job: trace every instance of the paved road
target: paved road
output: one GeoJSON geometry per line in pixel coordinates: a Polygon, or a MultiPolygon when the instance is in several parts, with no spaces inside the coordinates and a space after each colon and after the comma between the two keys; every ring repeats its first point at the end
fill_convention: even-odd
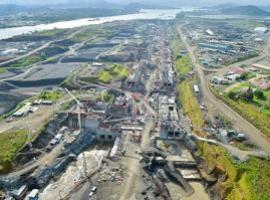
{"type": "Polygon", "coordinates": [[[220,146],[226,149],[232,156],[237,158],[241,161],[243,162],[247,161],[250,157],[255,156],[253,157],[264,158],[268,158],[269,155],[263,151],[259,150],[245,151],[239,149],[233,146],[226,144],[224,144],[216,140],[203,138],[196,135],[192,134],[191,138],[192,137],[199,141],[205,142],[211,144],[220,146]]]}
{"type": "Polygon", "coordinates": [[[45,155],[41,157],[37,160],[32,163],[31,163],[23,168],[23,169],[9,173],[8,175],[0,176],[0,178],[11,178],[20,176],[29,172],[39,167],[41,167],[51,163],[57,158],[59,157],[59,156],[62,152],[63,146],[64,148],[63,143],[61,143],[55,147],[50,153],[46,154],[45,155]]]}
{"type": "Polygon", "coordinates": [[[60,42],[67,39],[70,39],[83,30],[84,29],[79,29],[79,30],[74,32],[63,39],[61,39],[50,41],[37,48],[32,50],[29,52],[25,54],[9,60],[8,61],[0,62],[0,66],[4,66],[13,62],[17,61],[21,59],[32,55],[48,47],[52,44],[56,42],[60,42]]]}
{"type": "Polygon", "coordinates": [[[247,134],[251,141],[263,150],[268,153],[270,153],[270,143],[260,131],[249,122],[232,109],[222,101],[215,97],[210,90],[207,80],[203,71],[200,65],[197,61],[196,57],[192,49],[188,43],[187,40],[182,31],[180,27],[179,30],[179,34],[183,42],[187,49],[192,63],[195,71],[197,72],[201,83],[201,86],[204,97],[205,102],[209,111],[212,113],[216,113],[216,111],[218,111],[226,116],[231,120],[235,127],[238,127],[239,129],[247,134]]]}
{"type": "MultiPolygon", "coordinates": [[[[64,41],[62,40],[70,39],[83,30],[85,30],[82,28],[69,35],[63,39],[51,41],[45,44],[40,47],[29,52],[28,53],[21,56],[15,58],[11,60],[0,63],[0,66],[3,66],[10,63],[21,59],[31,55],[50,46],[50,44],[57,42],[64,41]]],[[[6,78],[0,80],[0,82],[4,82],[10,80],[17,79],[25,76],[30,73],[39,65],[47,62],[48,58],[47,60],[41,61],[28,66],[29,68],[22,73],[6,78]]],[[[67,52],[50,57],[49,59],[54,58],[58,58],[63,56],[68,55],[75,50],[77,50],[77,48],[71,47],[71,49],[67,52]]],[[[85,44],[83,43],[88,41],[89,40],[85,41],[84,41],[78,45],[78,48],[81,47],[81,44],[85,44]]]]}

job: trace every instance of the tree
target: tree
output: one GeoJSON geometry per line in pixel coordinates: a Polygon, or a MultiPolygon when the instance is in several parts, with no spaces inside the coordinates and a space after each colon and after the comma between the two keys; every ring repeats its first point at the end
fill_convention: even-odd
{"type": "Polygon", "coordinates": [[[246,90],[248,91],[243,92],[241,96],[241,97],[244,101],[251,102],[253,101],[254,95],[252,88],[249,86],[250,87],[246,90]]]}
{"type": "Polygon", "coordinates": [[[254,94],[258,99],[263,100],[265,99],[265,95],[264,94],[261,90],[257,89],[254,93],[254,94]]]}
{"type": "Polygon", "coordinates": [[[228,97],[231,99],[236,100],[237,98],[237,93],[232,91],[231,90],[228,94],[228,97]]]}
{"type": "Polygon", "coordinates": [[[249,74],[250,73],[246,72],[244,73],[238,78],[236,79],[239,80],[247,80],[249,75],[249,74]]]}

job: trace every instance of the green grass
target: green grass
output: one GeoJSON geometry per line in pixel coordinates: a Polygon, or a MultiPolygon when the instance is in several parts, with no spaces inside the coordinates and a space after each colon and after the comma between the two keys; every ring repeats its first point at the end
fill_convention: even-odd
{"type": "MultiPolygon", "coordinates": [[[[246,81],[241,83],[234,87],[232,87],[226,90],[226,88],[211,87],[211,91],[220,99],[224,101],[225,103],[231,107],[255,126],[263,133],[269,138],[270,138],[270,90],[266,91],[261,91],[264,93],[265,99],[258,99],[255,95],[252,102],[247,102],[240,99],[238,100],[233,99],[229,98],[228,93],[231,91],[236,93],[241,92],[242,89],[247,88],[251,85],[246,81]],[[221,96],[220,93],[224,93],[221,96]]],[[[256,87],[252,87],[253,91],[254,90],[258,89],[256,87]]]]}
{"type": "Polygon", "coordinates": [[[235,101],[231,99],[227,96],[226,95],[223,97],[221,97],[227,104],[239,113],[245,118],[253,124],[260,130],[268,137],[270,137],[270,115],[265,112],[266,111],[261,110],[254,104],[246,102],[241,100],[235,101]]]}
{"type": "Polygon", "coordinates": [[[178,89],[179,97],[178,97],[182,104],[184,112],[188,115],[195,130],[196,131],[200,131],[203,127],[205,123],[203,114],[200,108],[199,104],[195,95],[193,92],[193,86],[194,82],[189,80],[184,80],[186,81],[182,81],[178,86],[178,89]]]}
{"type": "Polygon", "coordinates": [[[129,74],[129,70],[125,67],[122,65],[117,64],[113,65],[113,66],[111,70],[111,73],[112,75],[117,77],[119,79],[126,78],[129,74]]]}
{"type": "Polygon", "coordinates": [[[45,60],[47,58],[37,55],[32,55],[30,56],[29,56],[25,58],[23,58],[19,60],[14,63],[11,64],[7,67],[16,68],[21,68],[26,67],[35,63],[45,60]]]}
{"type": "Polygon", "coordinates": [[[182,57],[177,57],[175,62],[174,67],[176,73],[178,77],[181,76],[187,76],[188,74],[192,69],[192,68],[189,57],[187,55],[182,57]]]}
{"type": "Polygon", "coordinates": [[[223,148],[216,146],[210,145],[205,143],[201,143],[198,145],[200,150],[199,154],[203,157],[209,167],[215,167],[222,171],[226,174],[227,178],[220,186],[226,193],[226,200],[265,200],[270,199],[270,162],[266,160],[262,160],[255,158],[253,158],[246,162],[242,163],[235,161],[229,156],[223,148]]]}
{"type": "Polygon", "coordinates": [[[171,34],[171,37],[170,44],[172,51],[174,61],[175,60],[179,54],[180,51],[182,46],[182,42],[179,36],[178,31],[176,27],[174,27],[170,29],[167,34],[171,34]]]}
{"type": "MultiPolygon", "coordinates": [[[[219,92],[213,88],[212,87],[212,92],[219,98],[235,110],[260,130],[268,137],[270,138],[270,91],[263,91],[264,94],[266,98],[265,100],[262,100],[255,97],[254,98],[252,102],[248,102],[241,100],[234,100],[228,97],[228,93],[224,93],[224,95],[223,96],[219,95],[219,92]]],[[[242,83],[236,87],[232,88],[231,91],[235,92],[239,92],[242,88],[246,88],[250,86],[248,82],[244,82],[242,83]]]]}
{"type": "Polygon", "coordinates": [[[84,31],[84,32],[76,34],[72,39],[72,41],[76,42],[80,42],[88,40],[93,38],[97,33],[93,31],[84,31]]]}
{"type": "Polygon", "coordinates": [[[6,68],[0,68],[0,74],[4,73],[8,70],[6,68]]]}
{"type": "Polygon", "coordinates": [[[102,70],[98,75],[98,80],[104,83],[110,83],[112,81],[112,77],[109,71],[105,70],[102,70]]]}
{"type": "Polygon", "coordinates": [[[129,73],[129,71],[126,67],[122,66],[124,65],[114,64],[111,68],[102,70],[98,75],[97,79],[101,82],[105,83],[107,84],[112,82],[113,81],[118,80],[122,80],[128,77],[129,73]]]}
{"type": "MultiPolygon", "coordinates": [[[[180,82],[177,88],[178,94],[178,101],[182,104],[184,112],[187,114],[190,119],[194,129],[197,134],[201,135],[203,134],[201,130],[203,127],[205,123],[204,117],[196,97],[193,91],[193,86],[195,82],[195,81],[191,79],[187,79],[181,82],[180,82]]],[[[172,35],[171,38],[171,47],[173,55],[174,62],[173,65],[178,78],[179,79],[184,76],[185,78],[192,69],[192,66],[188,55],[182,56],[181,57],[180,52],[182,45],[182,43],[179,36],[176,28],[175,28],[171,30],[172,35]]]]}
{"type": "Polygon", "coordinates": [[[0,134],[0,173],[2,173],[10,170],[12,166],[12,162],[16,154],[23,146],[27,140],[27,131],[25,130],[20,130],[16,131],[12,131],[1,133],[0,134]]]}
{"type": "Polygon", "coordinates": [[[40,94],[39,98],[44,100],[55,101],[56,101],[64,97],[64,93],[60,91],[44,91],[40,94]]]}

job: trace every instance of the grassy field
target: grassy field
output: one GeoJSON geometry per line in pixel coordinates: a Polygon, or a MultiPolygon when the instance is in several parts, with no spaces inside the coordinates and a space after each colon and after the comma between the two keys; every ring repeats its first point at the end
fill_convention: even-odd
{"type": "Polygon", "coordinates": [[[8,132],[0,133],[0,173],[6,172],[10,170],[12,166],[12,162],[16,154],[23,146],[27,140],[27,131],[25,130],[20,130],[16,131],[12,131],[8,132]]]}
{"type": "Polygon", "coordinates": [[[26,67],[35,63],[45,60],[46,58],[43,57],[38,55],[32,55],[30,56],[29,56],[25,58],[23,58],[19,60],[14,63],[11,64],[7,67],[15,68],[26,67]]]}
{"type": "Polygon", "coordinates": [[[44,100],[55,101],[56,101],[64,97],[64,93],[60,91],[44,91],[40,94],[39,98],[44,100]]]}
{"type": "MultiPolygon", "coordinates": [[[[236,111],[261,131],[269,138],[270,138],[270,91],[263,91],[265,98],[266,99],[258,99],[255,95],[252,102],[248,102],[240,99],[236,100],[229,98],[228,93],[231,91],[237,93],[243,89],[244,88],[248,88],[249,86],[248,82],[244,82],[239,84],[238,83],[235,87],[223,88],[221,89],[217,87],[212,87],[211,89],[213,93],[236,111]],[[220,95],[221,92],[224,95],[220,95]]],[[[255,86],[253,89],[256,90],[255,86]]]]}
{"type": "Polygon", "coordinates": [[[179,98],[182,104],[184,112],[187,113],[190,119],[195,130],[196,131],[198,131],[202,129],[204,125],[205,121],[204,120],[203,114],[201,110],[196,97],[193,91],[193,86],[194,82],[190,80],[185,80],[180,83],[178,87],[179,98]]]}
{"type": "Polygon", "coordinates": [[[173,55],[174,61],[173,66],[178,78],[184,77],[185,80],[180,82],[177,87],[178,95],[178,99],[181,103],[183,107],[184,112],[188,115],[192,123],[195,132],[200,135],[204,135],[201,131],[205,123],[203,115],[196,97],[193,91],[193,86],[195,82],[195,79],[187,78],[188,73],[192,70],[192,66],[188,55],[182,56],[180,54],[180,50],[184,48],[182,48],[182,43],[180,39],[178,34],[177,29],[172,29],[171,43],[171,47],[173,55]]]}
{"type": "Polygon", "coordinates": [[[129,73],[129,71],[126,67],[122,66],[124,65],[114,64],[111,68],[102,70],[98,75],[98,77],[97,77],[99,81],[107,84],[112,82],[113,81],[118,80],[122,80],[128,77],[129,73]]]}
{"type": "Polygon", "coordinates": [[[178,77],[181,76],[187,76],[188,74],[192,69],[189,57],[187,56],[180,57],[178,56],[175,62],[175,67],[174,65],[175,71],[178,77]]]}
{"type": "Polygon", "coordinates": [[[0,74],[4,73],[8,70],[6,68],[0,68],[0,74]]]}
{"type": "Polygon", "coordinates": [[[236,101],[230,99],[229,97],[225,96],[223,97],[221,97],[227,104],[239,113],[245,118],[253,124],[265,134],[266,136],[270,138],[270,115],[269,115],[262,111],[260,111],[256,105],[240,100],[236,101]]]}

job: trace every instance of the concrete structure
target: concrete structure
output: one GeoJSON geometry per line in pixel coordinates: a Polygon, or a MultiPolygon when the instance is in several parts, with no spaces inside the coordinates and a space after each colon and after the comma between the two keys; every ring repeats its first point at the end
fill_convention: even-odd
{"type": "Polygon", "coordinates": [[[213,76],[211,80],[212,83],[220,85],[225,85],[229,83],[228,80],[227,80],[222,77],[217,76],[213,76]]]}
{"type": "Polygon", "coordinates": [[[166,122],[162,122],[160,128],[160,138],[165,139],[171,139],[180,140],[184,140],[186,134],[184,130],[180,128],[179,123],[180,122],[174,121],[168,121],[166,122]]]}
{"type": "Polygon", "coordinates": [[[28,200],[38,200],[39,199],[39,195],[38,197],[39,193],[39,190],[37,189],[33,189],[28,196],[28,200]]]}
{"type": "Polygon", "coordinates": [[[27,103],[23,106],[23,107],[16,111],[13,115],[15,117],[21,117],[28,114],[30,112],[31,108],[31,103],[29,102],[27,103]]]}

